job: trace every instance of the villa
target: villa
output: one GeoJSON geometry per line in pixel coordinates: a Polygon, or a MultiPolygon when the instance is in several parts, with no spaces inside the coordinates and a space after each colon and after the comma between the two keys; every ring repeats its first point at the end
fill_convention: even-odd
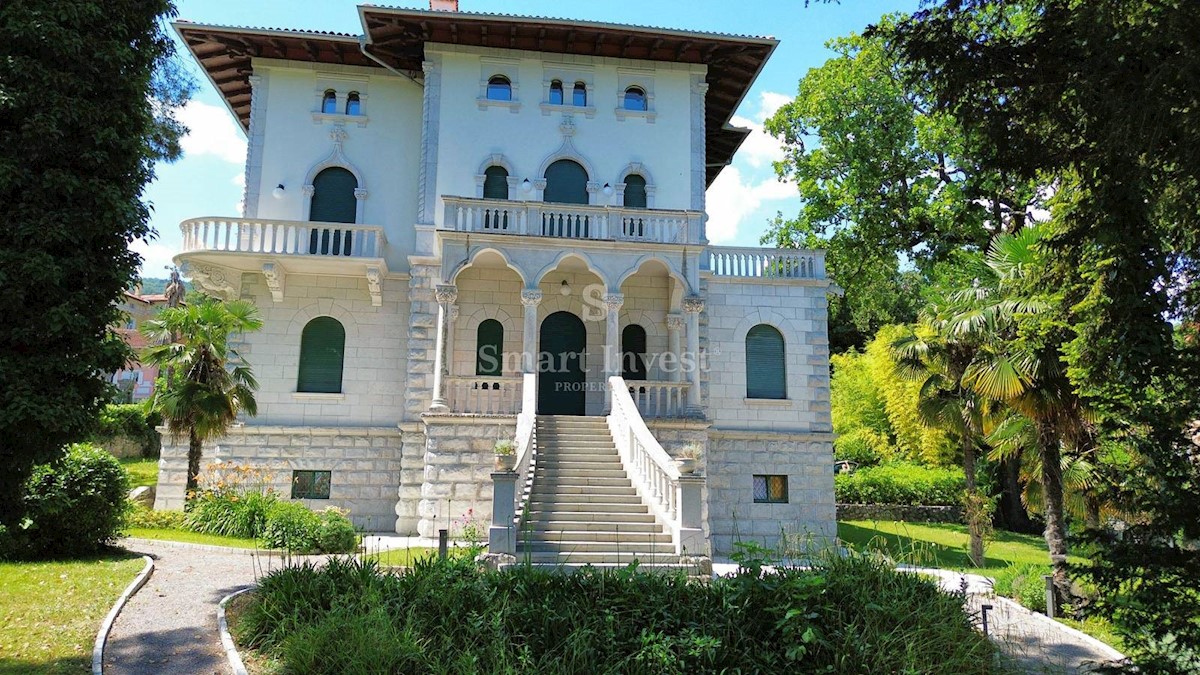
{"type": "MultiPolygon", "coordinates": [[[[249,138],[243,216],[199,217],[182,222],[183,246],[175,260],[199,288],[214,296],[252,300],[261,311],[265,329],[241,337],[240,350],[260,381],[257,414],[205,449],[205,458],[267,466],[283,493],[314,507],[342,506],[361,529],[430,536],[460,526],[467,513],[481,522],[493,551],[559,563],[675,560],[682,555],[728,556],[738,538],[774,545],[783,535],[827,539],[835,534],[826,296],[832,289],[820,251],[710,246],[706,238],[705,192],[749,133],[728,123],[778,42],[764,38],[562,19],[465,12],[454,1],[434,0],[426,10],[359,6],[363,35],[175,23],[176,30],[249,138]],[[505,439],[516,453],[496,458],[492,449],[505,439]]],[[[156,506],[181,508],[186,477],[186,442],[164,442],[156,506]]]]}

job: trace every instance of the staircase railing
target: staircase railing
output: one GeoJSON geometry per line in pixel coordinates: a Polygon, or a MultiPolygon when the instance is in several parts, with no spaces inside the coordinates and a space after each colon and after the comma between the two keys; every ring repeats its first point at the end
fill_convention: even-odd
{"type": "Polygon", "coordinates": [[[489,552],[515,555],[517,537],[532,486],[535,465],[536,393],[536,374],[524,374],[522,378],[521,407],[517,420],[515,439],[515,464],[512,471],[493,471],[493,503],[492,516],[489,532],[489,552]]]}
{"type": "Polygon", "coordinates": [[[704,477],[681,473],[675,462],[647,428],[623,378],[619,376],[609,377],[609,394],[611,398],[611,414],[606,418],[623,465],[639,494],[668,526],[677,554],[689,553],[699,555],[707,554],[702,528],[701,500],[704,483],[704,477]]]}

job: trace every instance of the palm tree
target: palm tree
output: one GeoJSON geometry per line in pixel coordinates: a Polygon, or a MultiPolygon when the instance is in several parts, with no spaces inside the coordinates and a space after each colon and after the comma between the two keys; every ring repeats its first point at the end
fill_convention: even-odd
{"type": "Polygon", "coordinates": [[[206,297],[200,304],[164,308],[155,319],[144,324],[143,333],[156,345],[145,349],[142,358],[144,362],[158,366],[164,375],[151,401],[151,407],[162,415],[170,433],[177,439],[187,435],[189,443],[187,489],[195,490],[200,470],[203,443],[224,434],[242,412],[252,416],[258,411],[253,394],[258,386],[250,368],[230,345],[230,335],[261,329],[262,323],[255,307],[246,301],[223,302],[206,297]]]}

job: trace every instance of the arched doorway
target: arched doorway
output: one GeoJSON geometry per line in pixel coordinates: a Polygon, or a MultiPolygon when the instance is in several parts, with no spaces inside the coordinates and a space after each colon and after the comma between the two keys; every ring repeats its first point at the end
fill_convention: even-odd
{"type": "Polygon", "coordinates": [[[556,161],[549,166],[545,173],[546,185],[543,195],[543,201],[551,203],[578,204],[589,204],[587,189],[588,175],[583,166],[573,160],[564,159],[556,161]]]}
{"type": "Polygon", "coordinates": [[[561,311],[548,315],[541,324],[538,366],[538,414],[557,415],[585,415],[585,381],[584,358],[586,350],[586,330],[582,321],[570,312],[561,311]]]}

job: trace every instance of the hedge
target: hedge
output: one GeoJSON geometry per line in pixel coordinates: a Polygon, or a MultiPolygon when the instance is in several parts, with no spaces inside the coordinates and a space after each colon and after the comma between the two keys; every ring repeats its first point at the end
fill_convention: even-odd
{"type": "Polygon", "coordinates": [[[835,495],[837,503],[862,504],[889,504],[935,506],[958,506],[965,486],[965,480],[960,469],[932,467],[900,462],[896,462],[874,467],[863,468],[848,474],[835,475],[835,495]]]}
{"type": "Polygon", "coordinates": [[[143,456],[148,457],[157,456],[161,447],[161,438],[155,428],[163,422],[160,414],[147,411],[143,404],[109,404],[102,410],[96,427],[93,431],[91,441],[102,446],[116,438],[123,437],[133,440],[141,446],[143,456]]]}

